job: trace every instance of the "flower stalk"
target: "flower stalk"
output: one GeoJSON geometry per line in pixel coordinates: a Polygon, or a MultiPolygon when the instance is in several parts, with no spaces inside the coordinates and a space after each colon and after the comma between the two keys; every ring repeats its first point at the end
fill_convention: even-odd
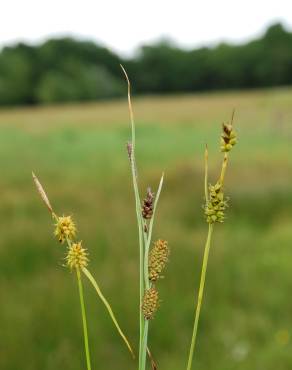
{"type": "Polygon", "coordinates": [[[87,370],[91,370],[91,364],[90,355],[89,344],[88,335],[87,322],[85,305],[84,300],[83,287],[82,280],[79,268],[76,268],[76,272],[78,284],[80,301],[81,307],[81,311],[83,327],[84,340],[85,352],[86,358],[87,370]]]}
{"type": "Polygon", "coordinates": [[[128,104],[130,116],[131,128],[131,142],[127,142],[127,150],[131,165],[132,178],[135,200],[136,215],[138,228],[139,244],[139,289],[140,293],[139,304],[139,363],[138,370],[146,370],[148,343],[149,320],[153,317],[155,309],[152,305],[153,312],[150,309],[149,302],[150,292],[153,303],[157,297],[157,302],[156,309],[158,305],[158,297],[154,293],[154,289],[152,285],[151,279],[149,279],[149,251],[151,243],[155,213],[163,183],[164,175],[163,173],[155,196],[149,187],[145,198],[142,203],[141,200],[138,185],[138,178],[135,154],[135,125],[131,99],[131,85],[127,73],[121,64],[121,68],[125,76],[128,88],[128,104]],[[145,314],[146,306],[149,310],[148,313],[151,311],[153,314],[145,314]]]}
{"type": "Polygon", "coordinates": [[[76,270],[81,308],[82,321],[83,325],[84,342],[87,370],[91,370],[90,354],[89,345],[88,332],[82,280],[82,273],[91,283],[107,310],[119,334],[125,343],[131,354],[135,358],[131,345],[121,329],[110,305],[101,291],[96,281],[87,268],[89,260],[87,250],[82,245],[81,241],[76,242],[77,228],[71,216],[58,216],[53,210],[45,191],[40,182],[34,173],[32,173],[33,179],[36,186],[37,190],[45,204],[49,210],[53,219],[55,222],[55,228],[54,235],[61,244],[67,243],[67,254],[65,259],[67,264],[71,271],[76,270]]]}
{"type": "Polygon", "coordinates": [[[213,232],[215,223],[220,223],[224,222],[225,216],[225,211],[227,207],[227,202],[224,197],[224,189],[223,191],[224,182],[230,151],[237,142],[237,135],[233,128],[234,110],[229,124],[223,124],[223,129],[220,146],[224,155],[219,178],[215,185],[208,185],[208,150],[207,145],[205,151],[205,173],[204,184],[205,200],[204,211],[207,223],[208,223],[208,233],[204,249],[204,253],[198,294],[192,335],[187,365],[187,370],[191,370],[192,366],[196,343],[199,322],[203,298],[208,262],[210,251],[213,232]]]}

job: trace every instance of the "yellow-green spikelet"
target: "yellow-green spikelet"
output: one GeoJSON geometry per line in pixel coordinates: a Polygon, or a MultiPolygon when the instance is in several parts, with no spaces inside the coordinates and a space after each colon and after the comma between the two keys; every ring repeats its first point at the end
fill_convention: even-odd
{"type": "Polygon", "coordinates": [[[76,268],[81,269],[87,266],[88,264],[88,254],[86,249],[82,247],[82,242],[77,242],[79,243],[73,243],[69,248],[68,253],[66,257],[66,261],[69,268],[72,269],[76,268]]]}
{"type": "Polygon", "coordinates": [[[157,281],[161,276],[161,273],[164,269],[168,260],[169,254],[169,250],[167,241],[159,239],[154,244],[154,245],[149,254],[149,280],[153,282],[157,281]]]}
{"type": "Polygon", "coordinates": [[[54,234],[58,239],[60,243],[64,243],[65,240],[68,239],[71,241],[75,239],[77,230],[74,222],[73,221],[71,216],[62,216],[57,218],[56,228],[55,229],[54,234]]]}
{"type": "Polygon", "coordinates": [[[223,223],[225,215],[224,212],[227,206],[227,202],[224,198],[224,194],[222,188],[222,184],[218,183],[214,184],[216,185],[210,185],[209,188],[209,199],[205,207],[205,214],[207,222],[211,224],[217,222],[223,223]]]}
{"type": "Polygon", "coordinates": [[[234,129],[233,128],[232,124],[227,124],[223,123],[223,132],[221,136],[221,151],[224,152],[229,152],[237,142],[237,135],[234,129]]]}

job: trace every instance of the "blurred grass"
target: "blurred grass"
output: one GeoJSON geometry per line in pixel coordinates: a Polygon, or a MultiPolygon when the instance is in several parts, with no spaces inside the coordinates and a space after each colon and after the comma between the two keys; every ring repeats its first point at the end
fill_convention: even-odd
{"type": "MultiPolygon", "coordinates": [[[[149,185],[156,188],[162,170],[166,173],[165,187],[162,193],[154,236],[168,239],[172,251],[170,264],[164,280],[160,283],[162,304],[156,319],[151,324],[150,344],[160,369],[175,370],[184,369],[190,340],[194,301],[199,278],[206,229],[201,208],[203,201],[203,154],[205,142],[209,143],[211,179],[216,179],[220,164],[218,144],[222,121],[229,119],[232,109],[236,108],[236,125],[240,141],[233,153],[226,181],[226,193],[232,198],[226,224],[216,227],[207,279],[207,286],[195,361],[197,370],[257,370],[289,369],[292,359],[292,301],[290,297],[292,282],[292,187],[292,129],[292,89],[277,89],[261,91],[133,99],[137,128],[137,155],[142,191],[149,185]]],[[[124,100],[108,103],[40,108],[25,108],[0,111],[0,231],[0,282],[1,294],[0,317],[0,369],[11,370],[63,369],[79,370],[84,368],[81,320],[75,277],[62,267],[64,251],[52,237],[52,222],[32,185],[31,170],[35,171],[46,188],[56,212],[74,215],[83,241],[90,251],[91,269],[111,303],[123,327],[137,348],[138,329],[138,245],[129,165],[124,143],[130,138],[127,104],[124,100]]],[[[94,368],[127,370],[136,368],[116,333],[102,305],[89,285],[86,296],[90,320],[90,335],[94,368]]]]}

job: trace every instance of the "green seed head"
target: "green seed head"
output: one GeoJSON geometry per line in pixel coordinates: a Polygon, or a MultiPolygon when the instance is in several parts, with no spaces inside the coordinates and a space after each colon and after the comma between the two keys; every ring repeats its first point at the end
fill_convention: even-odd
{"type": "Polygon", "coordinates": [[[214,184],[216,185],[210,185],[209,188],[209,198],[206,204],[205,209],[205,214],[207,222],[210,224],[217,222],[223,223],[225,216],[224,212],[227,207],[227,202],[224,198],[224,194],[222,188],[222,184],[218,183],[214,184]]]}

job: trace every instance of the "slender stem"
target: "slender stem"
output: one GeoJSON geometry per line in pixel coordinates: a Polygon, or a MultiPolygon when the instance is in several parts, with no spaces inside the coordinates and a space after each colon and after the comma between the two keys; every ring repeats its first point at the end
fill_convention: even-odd
{"type": "Polygon", "coordinates": [[[208,191],[208,148],[206,144],[205,153],[205,177],[204,182],[205,198],[205,203],[207,204],[209,196],[208,191]]]}
{"type": "Polygon", "coordinates": [[[209,224],[208,234],[205,246],[202,269],[201,274],[199,290],[197,304],[197,308],[196,308],[194,324],[192,337],[189,355],[187,367],[187,370],[191,370],[194,353],[196,342],[198,327],[199,320],[203,297],[205,283],[208,260],[211,243],[212,234],[213,230],[213,224],[209,224]]]}
{"type": "Polygon", "coordinates": [[[146,369],[147,351],[148,334],[149,330],[149,321],[147,320],[145,320],[144,326],[143,341],[143,345],[141,359],[141,369],[139,366],[139,370],[144,370],[146,369]]]}
{"type": "Polygon", "coordinates": [[[144,331],[144,320],[141,309],[144,292],[144,267],[143,260],[144,256],[143,233],[143,224],[141,212],[141,203],[138,186],[137,179],[137,172],[135,154],[136,141],[135,138],[135,124],[134,117],[131,100],[131,86],[130,81],[126,72],[122,65],[121,66],[127,82],[128,88],[128,103],[130,116],[131,126],[131,144],[132,144],[130,160],[131,162],[131,168],[133,185],[135,198],[136,212],[137,222],[138,226],[139,240],[139,271],[140,269],[139,278],[139,291],[140,295],[139,304],[139,321],[140,325],[139,336],[139,370],[141,367],[141,359],[142,347],[144,331]]]}
{"type": "Polygon", "coordinates": [[[148,234],[146,236],[145,246],[144,263],[144,273],[145,285],[148,290],[150,286],[149,283],[149,279],[148,262],[149,252],[152,236],[154,221],[157,207],[162,188],[164,179],[164,174],[162,174],[157,191],[155,198],[153,209],[153,213],[149,224],[148,234]]]}
{"type": "MultiPolygon", "coordinates": [[[[162,188],[164,179],[164,174],[162,174],[158,188],[155,198],[152,217],[149,224],[148,234],[145,236],[146,240],[144,258],[144,279],[145,289],[149,289],[151,286],[149,280],[148,262],[149,260],[149,252],[152,236],[154,221],[158,202],[162,188]]],[[[145,370],[146,366],[147,355],[147,347],[149,327],[149,321],[144,319],[144,330],[142,343],[141,354],[141,367],[139,367],[139,370],[145,370]]]]}
{"type": "Polygon", "coordinates": [[[85,350],[87,366],[87,370],[91,370],[91,366],[90,355],[88,337],[88,333],[86,315],[85,305],[84,301],[83,288],[80,271],[77,267],[76,271],[78,283],[80,300],[81,307],[82,321],[83,325],[84,341],[85,350]]]}
{"type": "Polygon", "coordinates": [[[91,283],[96,291],[99,297],[105,306],[117,330],[120,335],[124,341],[132,355],[134,359],[135,357],[134,353],[129,342],[122,330],[109,303],[103,294],[97,282],[92,275],[89,270],[85,267],[84,268],[83,266],[82,271],[91,283]]]}

